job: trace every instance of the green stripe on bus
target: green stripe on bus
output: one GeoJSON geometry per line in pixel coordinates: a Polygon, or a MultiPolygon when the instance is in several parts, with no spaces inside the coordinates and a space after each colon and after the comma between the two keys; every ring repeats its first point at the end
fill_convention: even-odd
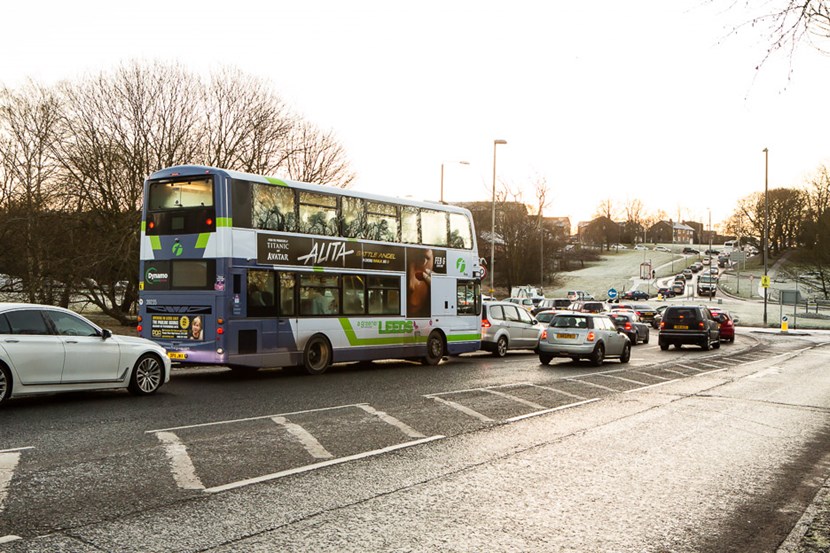
{"type": "Polygon", "coordinates": [[[284,186],[289,186],[285,182],[279,179],[272,177],[265,177],[266,180],[270,183],[275,185],[284,186]]]}
{"type": "Polygon", "coordinates": [[[480,341],[482,335],[478,334],[461,334],[457,335],[447,335],[447,342],[475,341],[480,341]]]}
{"type": "Polygon", "coordinates": [[[161,241],[159,236],[149,236],[150,240],[151,246],[153,250],[161,250],[161,241]]]}
{"type": "Polygon", "coordinates": [[[141,223],[140,229],[143,234],[146,230],[146,221],[142,220],[141,223]]]}
{"type": "Polygon", "coordinates": [[[210,237],[211,233],[200,233],[196,243],[195,248],[202,249],[206,248],[210,237]]]}
{"type": "Polygon", "coordinates": [[[349,342],[350,346],[388,345],[395,345],[425,343],[428,337],[422,336],[397,336],[370,338],[358,338],[348,319],[339,317],[339,321],[349,342]]]}
{"type": "Polygon", "coordinates": [[[231,227],[232,225],[232,218],[228,217],[217,217],[216,222],[216,226],[219,227],[231,227]]]}

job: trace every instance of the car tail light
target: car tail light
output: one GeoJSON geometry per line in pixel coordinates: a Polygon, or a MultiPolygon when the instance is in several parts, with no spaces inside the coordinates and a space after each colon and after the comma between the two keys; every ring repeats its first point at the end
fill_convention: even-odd
{"type": "Polygon", "coordinates": [[[541,338],[539,339],[546,340],[548,336],[547,333],[547,329],[544,329],[541,335],[541,338]]]}
{"type": "Polygon", "coordinates": [[[631,330],[631,324],[630,322],[626,322],[624,326],[625,330],[631,330]]]}
{"type": "Polygon", "coordinates": [[[698,324],[698,325],[700,329],[704,329],[705,325],[703,321],[700,321],[698,324]]]}
{"type": "Polygon", "coordinates": [[[589,342],[593,342],[595,338],[595,333],[592,331],[590,331],[587,335],[587,341],[589,342]]]}
{"type": "Polygon", "coordinates": [[[665,328],[665,321],[661,321],[659,324],[661,330],[665,328]]]}
{"type": "Polygon", "coordinates": [[[491,327],[491,323],[487,319],[483,319],[481,324],[482,328],[489,328],[491,327]]]}

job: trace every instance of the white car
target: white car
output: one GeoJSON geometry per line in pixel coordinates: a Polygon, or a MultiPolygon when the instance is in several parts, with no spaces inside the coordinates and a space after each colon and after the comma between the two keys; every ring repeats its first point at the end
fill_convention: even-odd
{"type": "Polygon", "coordinates": [[[654,251],[668,252],[672,252],[671,251],[668,247],[662,246],[656,246],[655,248],[654,246],[654,251]]]}
{"type": "Polygon", "coordinates": [[[0,406],[12,397],[27,395],[87,390],[126,388],[135,395],[147,395],[155,393],[170,378],[171,362],[164,348],[144,338],[115,335],[70,310],[52,306],[20,303],[0,303],[0,406]]]}
{"type": "Polygon", "coordinates": [[[648,247],[642,244],[638,244],[634,246],[634,249],[640,251],[648,251],[648,247]]]}

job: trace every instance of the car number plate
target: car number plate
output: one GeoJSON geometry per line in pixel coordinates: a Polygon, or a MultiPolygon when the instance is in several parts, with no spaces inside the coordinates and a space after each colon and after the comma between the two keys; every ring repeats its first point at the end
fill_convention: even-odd
{"type": "Polygon", "coordinates": [[[674,325],[674,329],[686,330],[689,328],[688,325],[674,325]]]}
{"type": "Polygon", "coordinates": [[[187,358],[187,354],[186,353],[178,352],[168,352],[167,356],[171,359],[178,359],[182,360],[187,358]]]}
{"type": "Polygon", "coordinates": [[[556,335],[557,339],[574,339],[576,338],[576,334],[566,333],[557,333],[556,335]]]}

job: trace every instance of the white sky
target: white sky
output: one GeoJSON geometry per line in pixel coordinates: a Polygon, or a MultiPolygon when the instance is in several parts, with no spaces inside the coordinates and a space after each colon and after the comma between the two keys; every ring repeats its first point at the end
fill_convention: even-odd
{"type": "Polygon", "coordinates": [[[415,3],[384,0],[238,0],[234,2],[175,0],[122,3],[100,0],[56,3],[33,0],[3,5],[0,38],[0,83],[16,87],[28,77],[45,84],[112,69],[127,59],[175,61],[196,72],[206,72],[226,63],[268,80],[291,106],[322,128],[335,130],[358,175],[354,189],[438,201],[442,161],[446,201],[490,200],[494,138],[509,141],[497,150],[498,179],[523,192],[524,201],[534,203],[534,182],[542,177],[550,187],[548,216],[570,216],[573,223],[591,218],[602,199],[612,198],[621,209],[626,200],[640,197],[647,209],[708,223],[708,207],[714,224],[729,216],[739,198],[764,188],[764,147],[770,150],[769,187],[799,185],[830,157],[826,136],[830,125],[830,110],[826,109],[830,59],[805,45],[797,51],[788,81],[789,59],[783,54],[755,72],[768,44],[757,29],[724,38],[731,27],[748,19],[740,3],[727,0],[661,0],[574,2],[541,1],[425,0],[415,3]],[[469,167],[451,162],[469,160],[469,167]]]}

